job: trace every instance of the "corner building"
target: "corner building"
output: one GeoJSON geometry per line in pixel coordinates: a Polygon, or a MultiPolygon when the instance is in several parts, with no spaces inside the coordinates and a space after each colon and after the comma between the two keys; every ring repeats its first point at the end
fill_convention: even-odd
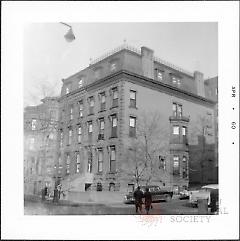
{"type": "Polygon", "coordinates": [[[197,71],[192,74],[154,56],[154,51],[143,46],[140,51],[125,44],[93,62],[85,69],[63,80],[63,82],[59,104],[58,150],[56,163],[58,174],[62,179],[62,183],[68,190],[75,191],[120,191],[125,192],[134,186],[134,178],[128,172],[128,164],[124,154],[136,132],[139,117],[143,112],[150,113],[159,113],[161,117],[160,123],[162,132],[159,137],[165,142],[165,154],[159,153],[159,161],[165,163],[159,169],[159,175],[153,178],[151,184],[168,187],[178,191],[189,185],[189,144],[197,144],[200,127],[198,123],[199,116],[206,117],[211,123],[210,134],[205,136],[207,143],[214,144],[215,139],[214,124],[214,111],[215,101],[205,98],[205,91],[203,74],[197,71]]]}

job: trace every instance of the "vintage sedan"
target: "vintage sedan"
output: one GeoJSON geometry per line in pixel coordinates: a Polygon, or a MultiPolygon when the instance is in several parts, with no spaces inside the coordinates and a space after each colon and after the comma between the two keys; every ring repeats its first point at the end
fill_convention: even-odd
{"type": "MultiPolygon", "coordinates": [[[[158,186],[152,185],[148,185],[150,186],[140,186],[140,189],[144,194],[146,190],[146,188],[149,188],[149,191],[152,195],[152,200],[153,202],[164,201],[168,201],[172,199],[173,193],[172,191],[164,190],[162,189],[158,186]]],[[[127,204],[133,204],[135,201],[134,197],[133,192],[130,192],[124,196],[124,203],[127,204]]]]}
{"type": "Polygon", "coordinates": [[[180,200],[189,199],[190,193],[188,190],[184,190],[179,193],[179,198],[180,200]]]}
{"type": "Polygon", "coordinates": [[[218,184],[209,184],[211,185],[206,185],[201,187],[199,190],[191,191],[190,192],[189,201],[192,206],[197,206],[198,204],[198,200],[201,199],[207,199],[208,203],[208,206],[210,206],[211,200],[211,196],[210,198],[211,193],[215,193],[217,196],[217,200],[218,198],[218,184]]]}

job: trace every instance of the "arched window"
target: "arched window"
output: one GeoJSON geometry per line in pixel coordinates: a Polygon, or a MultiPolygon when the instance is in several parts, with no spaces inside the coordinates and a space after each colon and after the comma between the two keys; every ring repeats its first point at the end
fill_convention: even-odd
{"type": "Polygon", "coordinates": [[[109,191],[115,191],[115,183],[111,182],[109,185],[109,191]]]}
{"type": "Polygon", "coordinates": [[[99,183],[97,183],[97,191],[102,191],[102,185],[99,181],[99,183]]]}

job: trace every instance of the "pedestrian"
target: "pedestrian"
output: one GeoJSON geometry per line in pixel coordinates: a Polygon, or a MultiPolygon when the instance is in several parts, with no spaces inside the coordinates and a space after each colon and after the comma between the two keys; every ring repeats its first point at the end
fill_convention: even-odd
{"type": "Polygon", "coordinates": [[[46,196],[48,195],[48,187],[46,185],[44,189],[45,193],[45,197],[46,196]]]}
{"type": "Polygon", "coordinates": [[[54,188],[54,193],[53,202],[58,202],[58,198],[59,196],[57,187],[54,188]]]}
{"type": "Polygon", "coordinates": [[[142,204],[143,192],[141,191],[139,186],[138,186],[134,193],[135,203],[136,213],[138,213],[138,208],[140,211],[141,213],[142,208],[142,204]]]}
{"type": "Polygon", "coordinates": [[[58,198],[60,201],[60,196],[62,192],[60,183],[57,187],[58,193],[58,198]]]}
{"type": "Polygon", "coordinates": [[[151,206],[152,209],[152,195],[149,191],[149,188],[146,188],[146,191],[144,195],[145,201],[145,208],[147,215],[149,212],[151,206]]]}
{"type": "Polygon", "coordinates": [[[42,201],[45,201],[45,188],[42,188],[41,192],[42,196],[42,201]]]}
{"type": "Polygon", "coordinates": [[[218,190],[217,189],[213,189],[210,193],[210,201],[211,213],[215,214],[213,213],[217,212],[218,207],[217,209],[218,194],[218,190]]]}

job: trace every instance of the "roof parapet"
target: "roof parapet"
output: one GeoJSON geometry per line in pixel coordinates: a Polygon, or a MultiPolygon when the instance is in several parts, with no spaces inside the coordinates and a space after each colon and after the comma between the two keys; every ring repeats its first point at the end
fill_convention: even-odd
{"type": "MultiPolygon", "coordinates": [[[[101,56],[100,57],[90,61],[90,65],[96,64],[97,63],[114,54],[123,50],[128,50],[137,54],[141,56],[141,50],[138,49],[125,43],[101,56]]],[[[180,67],[170,63],[169,62],[162,59],[158,57],[154,56],[153,55],[153,60],[159,63],[176,70],[192,77],[194,77],[194,75],[193,73],[183,69],[183,68],[180,67]]]]}

